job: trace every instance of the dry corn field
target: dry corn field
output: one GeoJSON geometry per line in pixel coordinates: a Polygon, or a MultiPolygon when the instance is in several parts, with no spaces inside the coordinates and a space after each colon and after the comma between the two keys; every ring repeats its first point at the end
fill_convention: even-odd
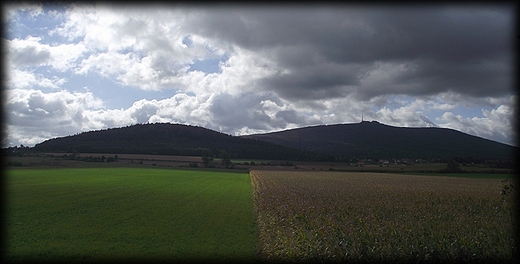
{"type": "Polygon", "coordinates": [[[501,192],[504,185],[503,180],[368,173],[332,172],[255,171],[251,171],[251,179],[253,186],[260,240],[259,251],[262,259],[269,261],[323,261],[330,262],[350,260],[361,261],[436,261],[502,262],[512,260],[515,247],[512,199],[505,199],[501,192]]]}

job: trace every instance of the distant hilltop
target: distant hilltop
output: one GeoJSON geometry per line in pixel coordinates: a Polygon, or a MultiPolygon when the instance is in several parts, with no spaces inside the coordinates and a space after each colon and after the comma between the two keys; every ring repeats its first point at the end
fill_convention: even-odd
{"type": "Polygon", "coordinates": [[[357,159],[362,158],[393,159],[402,158],[419,159],[447,159],[455,157],[510,159],[516,154],[517,148],[509,145],[467,134],[452,129],[433,127],[396,127],[383,124],[377,121],[363,121],[359,123],[347,124],[323,125],[292,129],[283,131],[268,133],[243,136],[243,138],[249,138],[277,144],[302,150],[328,154],[336,157],[357,159]]]}
{"type": "Polygon", "coordinates": [[[132,154],[155,154],[166,155],[199,156],[207,149],[211,150],[212,154],[217,155],[223,150],[229,153],[232,158],[245,158],[291,160],[311,160],[316,158],[317,154],[257,140],[236,137],[201,127],[180,124],[160,123],[153,124],[139,124],[125,127],[85,132],[79,134],[47,140],[33,147],[31,151],[44,152],[62,152],[132,154]]]}
{"type": "Polygon", "coordinates": [[[513,159],[518,148],[490,140],[466,134],[455,130],[435,127],[410,128],[389,126],[375,121],[363,121],[359,123],[347,124],[322,125],[292,129],[276,132],[243,136],[233,136],[201,127],[169,123],[141,124],[124,127],[85,132],[79,134],[48,140],[34,146],[31,150],[39,152],[63,152],[108,153],[121,154],[125,153],[200,156],[204,149],[210,149],[214,154],[224,149],[234,158],[250,158],[280,160],[314,160],[377,159],[397,159],[406,158],[410,159],[439,160],[457,157],[468,157],[482,159],[513,159]]]}

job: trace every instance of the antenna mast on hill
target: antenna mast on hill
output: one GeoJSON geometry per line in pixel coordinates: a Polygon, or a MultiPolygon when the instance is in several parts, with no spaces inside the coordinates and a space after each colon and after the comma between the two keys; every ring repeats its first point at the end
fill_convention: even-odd
{"type": "Polygon", "coordinates": [[[363,111],[362,113],[362,123],[363,121],[363,111]]]}

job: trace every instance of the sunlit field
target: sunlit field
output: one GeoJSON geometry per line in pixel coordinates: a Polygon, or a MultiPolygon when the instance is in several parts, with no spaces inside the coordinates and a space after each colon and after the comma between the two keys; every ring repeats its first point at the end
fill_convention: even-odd
{"type": "Polygon", "coordinates": [[[257,238],[253,200],[249,174],[244,173],[126,168],[85,168],[81,169],[23,169],[6,171],[5,237],[4,260],[44,261],[111,260],[227,260],[253,260],[257,252],[257,238]]]}
{"type": "Polygon", "coordinates": [[[251,171],[251,176],[258,219],[259,240],[261,259],[273,261],[383,261],[436,261],[465,261],[474,262],[507,261],[512,259],[514,248],[513,202],[512,193],[503,187],[508,184],[500,179],[478,179],[468,178],[344,172],[251,171]]]}

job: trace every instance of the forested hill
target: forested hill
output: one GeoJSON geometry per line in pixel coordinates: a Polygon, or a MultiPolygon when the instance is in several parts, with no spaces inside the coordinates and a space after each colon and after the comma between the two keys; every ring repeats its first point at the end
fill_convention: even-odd
{"type": "Polygon", "coordinates": [[[255,139],[313,152],[330,154],[338,158],[388,158],[386,159],[397,158],[447,159],[455,157],[467,157],[487,159],[512,159],[516,154],[517,148],[497,142],[466,134],[455,130],[443,128],[409,128],[388,126],[375,121],[365,122],[350,124],[326,125],[293,129],[277,132],[244,136],[241,138],[255,139]]]}
{"type": "Polygon", "coordinates": [[[317,159],[317,155],[311,153],[257,140],[240,138],[218,132],[201,127],[177,124],[159,123],[161,124],[139,124],[126,127],[86,132],[80,134],[47,140],[34,146],[31,150],[39,152],[75,152],[84,153],[145,154],[200,156],[205,148],[209,148],[216,156],[222,150],[226,150],[232,158],[270,159],[289,160],[310,160],[317,159]]]}
{"type": "Polygon", "coordinates": [[[513,159],[518,149],[508,145],[466,134],[455,130],[442,128],[408,128],[388,126],[374,121],[351,124],[326,125],[300,128],[277,132],[236,137],[201,127],[168,123],[154,124],[139,124],[126,127],[86,132],[80,134],[47,140],[31,148],[38,152],[62,152],[131,154],[151,154],[201,156],[204,149],[209,148],[217,157],[221,150],[225,150],[234,158],[285,160],[322,160],[371,158],[376,159],[399,159],[403,158],[435,160],[450,159],[456,157],[468,157],[480,159],[513,159]]]}

